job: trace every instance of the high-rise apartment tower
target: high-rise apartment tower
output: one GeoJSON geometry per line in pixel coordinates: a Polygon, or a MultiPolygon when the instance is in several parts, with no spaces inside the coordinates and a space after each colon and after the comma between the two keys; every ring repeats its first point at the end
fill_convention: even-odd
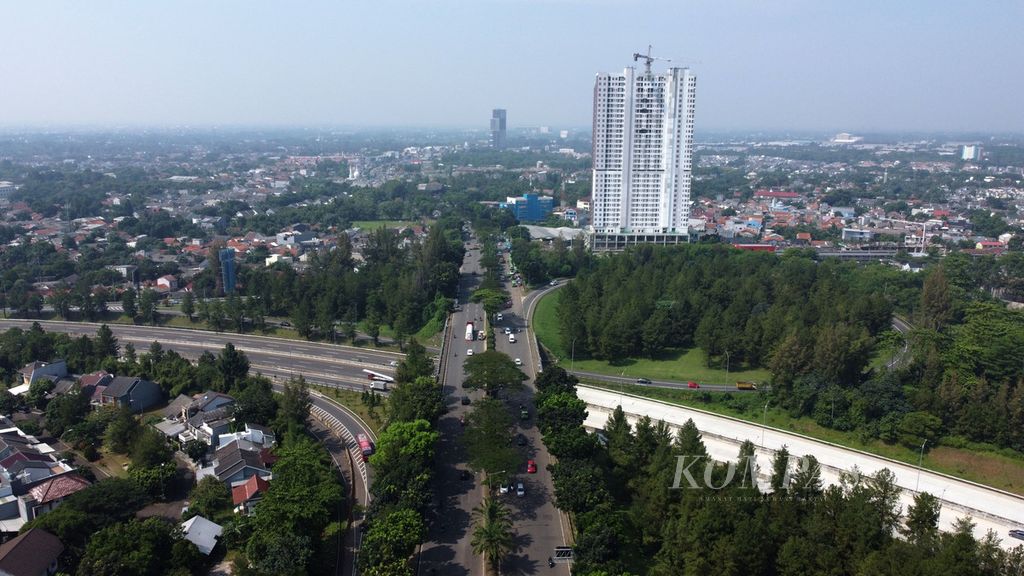
{"type": "Polygon", "coordinates": [[[616,250],[635,243],[675,244],[688,241],[696,76],[687,68],[671,68],[665,73],[651,72],[651,58],[647,56],[647,64],[642,71],[629,66],[620,74],[597,74],[594,91],[593,130],[593,181],[591,243],[595,250],[616,250]]]}
{"type": "Polygon", "coordinates": [[[493,109],[492,116],[490,121],[491,141],[492,148],[500,149],[505,148],[506,142],[506,119],[507,117],[505,109],[493,109]]]}

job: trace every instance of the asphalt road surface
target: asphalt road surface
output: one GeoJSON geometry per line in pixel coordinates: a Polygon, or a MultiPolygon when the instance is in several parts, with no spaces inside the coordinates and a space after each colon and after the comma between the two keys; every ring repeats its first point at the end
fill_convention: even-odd
{"type": "MultiPolygon", "coordinates": [[[[463,363],[468,348],[481,353],[485,348],[485,341],[466,342],[465,325],[471,320],[477,329],[483,329],[484,312],[481,305],[467,301],[479,282],[479,250],[467,251],[460,288],[461,310],[452,314],[449,332],[446,336],[446,364],[442,378],[449,411],[440,421],[441,443],[438,458],[438,514],[430,529],[427,541],[421,548],[417,574],[447,576],[479,575],[484,573],[483,558],[472,551],[472,511],[483,499],[487,492],[482,475],[472,475],[463,481],[461,471],[468,470],[466,455],[460,444],[462,429],[459,419],[473,407],[461,404],[463,395],[475,403],[484,393],[467,391],[461,387],[464,378],[463,363]]],[[[547,567],[547,558],[565,541],[568,529],[554,505],[553,488],[546,467],[550,461],[535,424],[536,409],[533,405],[533,380],[537,358],[529,349],[521,294],[513,288],[513,306],[503,312],[504,319],[496,327],[497,349],[522,362],[521,368],[531,378],[522,392],[507,399],[510,410],[517,413],[520,403],[528,407],[530,420],[519,421],[519,429],[528,439],[520,465],[508,473],[526,485],[526,496],[520,497],[510,494],[498,496],[509,506],[512,516],[516,548],[502,565],[502,575],[537,574],[569,574],[567,566],[547,567]],[[534,459],[538,467],[538,474],[526,474],[526,459],[534,459]],[[506,326],[515,329],[516,343],[510,343],[503,331],[506,326]]]]}

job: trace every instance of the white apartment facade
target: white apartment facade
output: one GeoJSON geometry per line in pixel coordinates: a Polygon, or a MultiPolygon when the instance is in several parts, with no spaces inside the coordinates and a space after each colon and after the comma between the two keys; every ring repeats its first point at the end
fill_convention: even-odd
{"type": "Polygon", "coordinates": [[[671,244],[688,241],[696,78],[688,68],[672,68],[664,73],[651,72],[649,67],[639,73],[631,67],[618,74],[597,74],[594,91],[593,143],[593,181],[591,243],[595,250],[616,250],[635,243],[671,244]]]}

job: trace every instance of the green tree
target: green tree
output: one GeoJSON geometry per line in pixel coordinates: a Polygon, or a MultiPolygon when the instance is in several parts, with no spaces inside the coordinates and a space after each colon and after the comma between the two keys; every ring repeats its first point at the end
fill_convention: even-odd
{"type": "Polygon", "coordinates": [[[151,468],[163,465],[172,461],[173,453],[163,434],[150,426],[141,429],[132,447],[131,453],[132,465],[144,468],[151,468]]]}
{"type": "Polygon", "coordinates": [[[484,556],[486,560],[494,571],[499,571],[501,562],[514,547],[514,537],[508,512],[502,503],[491,498],[485,498],[483,502],[473,510],[475,525],[471,541],[471,545],[475,553],[484,556]]]}
{"type": "Polygon", "coordinates": [[[202,565],[201,557],[194,544],[182,538],[181,534],[175,530],[173,525],[158,518],[152,518],[145,520],[135,520],[122,524],[113,524],[91,535],[82,560],[76,573],[81,576],[106,575],[110,576],[153,575],[190,573],[202,565]]]}
{"type": "Polygon", "coordinates": [[[408,568],[408,561],[415,549],[416,545],[422,541],[426,534],[426,528],[421,518],[414,510],[398,509],[382,516],[374,521],[363,540],[360,557],[360,563],[365,573],[375,573],[383,575],[412,574],[412,570],[408,568]],[[381,569],[388,567],[387,572],[381,569]]]}
{"type": "Polygon", "coordinates": [[[277,404],[270,381],[264,377],[250,377],[246,379],[246,384],[242,391],[234,394],[236,399],[234,418],[237,423],[249,423],[267,426],[272,423],[277,412],[277,404]]]}
{"type": "Polygon", "coordinates": [[[195,313],[195,300],[191,291],[186,291],[181,300],[181,312],[186,315],[190,322],[194,321],[193,316],[195,313]]]}
{"type": "Polygon", "coordinates": [[[908,509],[904,533],[909,541],[928,546],[933,545],[938,537],[938,524],[941,505],[936,497],[926,492],[920,492],[914,496],[914,502],[908,509]]]}
{"type": "Polygon", "coordinates": [[[238,351],[232,343],[228,341],[217,357],[217,366],[222,383],[221,389],[225,391],[229,391],[233,389],[239,381],[247,376],[250,367],[250,363],[244,352],[238,351]]]}
{"type": "Polygon", "coordinates": [[[198,464],[201,464],[203,459],[206,455],[210,448],[210,446],[203,441],[198,439],[188,440],[183,446],[182,450],[192,461],[198,464]]]}
{"type": "Polygon", "coordinates": [[[129,409],[123,407],[118,410],[116,415],[109,423],[106,428],[104,435],[104,442],[111,451],[123,454],[128,453],[134,443],[139,431],[139,424],[129,409]]]}
{"type": "Polygon", "coordinates": [[[389,420],[393,422],[420,420],[436,423],[445,409],[441,386],[435,382],[432,376],[420,376],[412,381],[406,381],[392,390],[388,396],[387,405],[389,420]]]}
{"type": "Polygon", "coordinates": [[[406,355],[398,364],[395,378],[398,383],[412,382],[421,377],[433,376],[434,370],[434,363],[427,354],[425,348],[414,339],[410,339],[406,351],[406,355]]]}
{"type": "Polygon", "coordinates": [[[135,289],[129,288],[124,291],[121,299],[124,314],[133,320],[138,314],[138,309],[135,289]]]}
{"type": "Polygon", "coordinates": [[[117,339],[113,334],[112,330],[104,323],[97,331],[97,337],[95,341],[95,352],[103,358],[117,358],[120,348],[117,339]]]}
{"type": "Polygon", "coordinates": [[[153,289],[144,289],[141,294],[138,307],[140,316],[143,322],[155,326],[158,318],[157,309],[157,304],[159,296],[153,289]]]}
{"type": "Polygon", "coordinates": [[[84,420],[90,409],[90,398],[76,389],[68,393],[59,396],[50,401],[46,408],[45,428],[57,437],[62,436],[66,430],[84,420]]]}
{"type": "Polygon", "coordinates": [[[920,299],[920,313],[919,321],[922,326],[933,330],[940,331],[947,325],[951,318],[952,311],[950,287],[942,266],[938,266],[929,273],[925,280],[920,299]]]}
{"type": "Polygon", "coordinates": [[[288,432],[302,430],[309,413],[312,403],[309,392],[309,388],[303,376],[299,375],[298,377],[290,378],[286,383],[282,394],[278,401],[278,414],[276,419],[275,426],[278,430],[288,432]]]}
{"type": "Polygon", "coordinates": [[[188,517],[199,516],[209,519],[223,518],[231,509],[231,493],[223,483],[213,476],[206,476],[196,486],[188,496],[188,517]]]}
{"type": "Polygon", "coordinates": [[[466,377],[463,382],[464,387],[472,389],[483,389],[489,396],[500,390],[514,391],[521,389],[527,377],[514,363],[512,359],[507,355],[492,349],[472,356],[465,361],[464,366],[466,377]]]}
{"type": "Polygon", "coordinates": [[[476,403],[467,418],[467,422],[462,439],[468,453],[469,464],[473,469],[486,472],[490,476],[514,470],[520,465],[521,457],[515,447],[511,445],[509,432],[514,424],[514,420],[500,400],[486,398],[476,403]]]}

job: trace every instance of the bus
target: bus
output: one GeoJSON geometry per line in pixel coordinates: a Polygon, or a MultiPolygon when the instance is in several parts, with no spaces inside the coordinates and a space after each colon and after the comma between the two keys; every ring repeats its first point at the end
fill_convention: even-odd
{"type": "Polygon", "coordinates": [[[474,324],[471,322],[467,322],[466,327],[465,339],[468,341],[474,341],[474,324]]]}
{"type": "Polygon", "coordinates": [[[356,437],[361,453],[363,462],[369,461],[367,460],[374,452],[374,447],[367,435],[360,433],[356,437]]]}

